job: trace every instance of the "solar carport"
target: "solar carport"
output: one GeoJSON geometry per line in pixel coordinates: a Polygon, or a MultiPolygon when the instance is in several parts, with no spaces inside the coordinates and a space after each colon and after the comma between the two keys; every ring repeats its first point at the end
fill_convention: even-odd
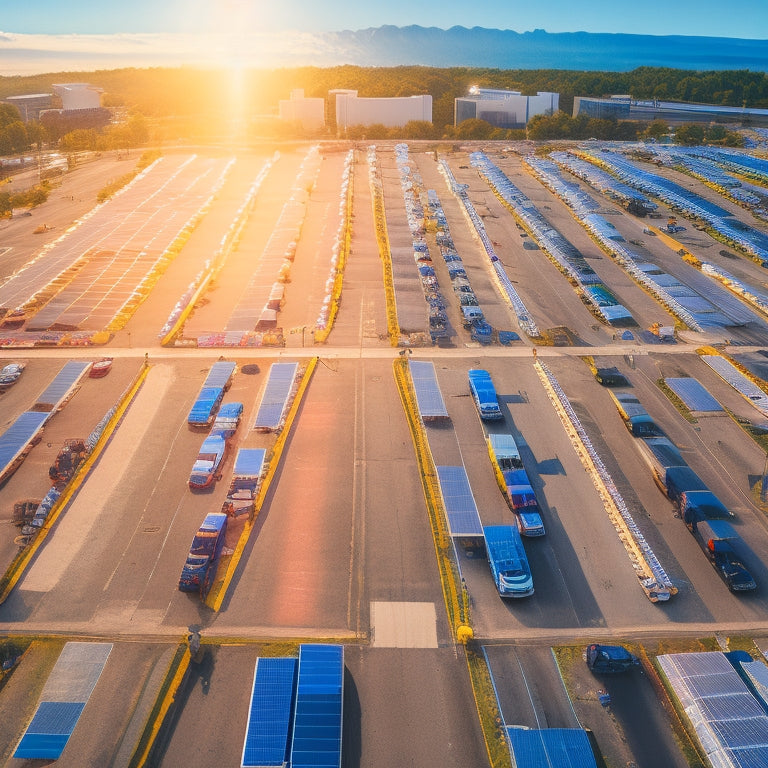
{"type": "Polygon", "coordinates": [[[242,759],[241,768],[271,768],[275,766],[290,766],[294,768],[341,768],[343,707],[343,679],[344,673],[343,646],[302,644],[299,650],[299,658],[261,658],[257,660],[242,759]]]}

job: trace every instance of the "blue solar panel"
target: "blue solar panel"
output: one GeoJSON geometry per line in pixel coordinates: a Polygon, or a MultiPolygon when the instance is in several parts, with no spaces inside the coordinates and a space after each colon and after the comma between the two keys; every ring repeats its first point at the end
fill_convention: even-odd
{"type": "Polygon", "coordinates": [[[54,410],[67,396],[75,385],[91,365],[91,361],[68,361],[64,366],[44,392],[38,397],[37,404],[50,410],[54,410]]]}
{"type": "Polygon", "coordinates": [[[19,416],[0,437],[0,477],[3,475],[19,454],[40,429],[51,413],[27,411],[19,416]]]}
{"type": "Polygon", "coordinates": [[[295,379],[298,368],[298,363],[276,363],[271,366],[270,373],[255,421],[254,428],[258,430],[276,430],[280,426],[295,379]]]}
{"type": "Polygon", "coordinates": [[[242,768],[266,768],[270,766],[282,766],[286,763],[289,733],[294,693],[294,685],[297,662],[296,658],[259,658],[256,665],[247,727],[241,764],[242,768]]]}
{"type": "Polygon", "coordinates": [[[413,383],[420,415],[425,420],[440,418],[448,418],[448,413],[441,394],[437,380],[433,363],[426,361],[419,361],[409,360],[409,367],[413,383]]]}
{"type": "Polygon", "coordinates": [[[546,729],[540,730],[509,727],[507,732],[515,764],[527,768],[596,768],[597,764],[586,731],[579,729],[546,729]]]}
{"type": "Polygon", "coordinates": [[[706,389],[699,381],[693,378],[666,378],[665,382],[680,398],[689,410],[693,411],[708,412],[715,412],[723,410],[720,404],[706,389]]]}
{"type": "Polygon", "coordinates": [[[84,707],[85,702],[55,702],[45,701],[40,703],[30,724],[22,738],[14,754],[14,758],[41,759],[57,759],[61,754],[78,721],[84,707]]]}
{"type": "Polygon", "coordinates": [[[301,645],[300,650],[291,757],[291,768],[340,768],[341,761],[342,718],[343,708],[343,645],[301,645]]]}
{"type": "Polygon", "coordinates": [[[452,536],[483,536],[482,525],[464,466],[438,466],[437,469],[441,492],[448,519],[449,528],[452,536]]]}
{"type": "Polygon", "coordinates": [[[242,448],[238,450],[235,462],[233,474],[237,476],[242,476],[259,477],[262,472],[266,453],[265,449],[250,449],[242,448]]]}

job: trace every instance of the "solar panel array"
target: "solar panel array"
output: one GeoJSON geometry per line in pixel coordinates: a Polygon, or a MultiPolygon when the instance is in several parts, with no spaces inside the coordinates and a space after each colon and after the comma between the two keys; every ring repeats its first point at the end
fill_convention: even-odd
{"type": "Polygon", "coordinates": [[[280,279],[282,271],[290,267],[307,209],[309,193],[318,175],[322,158],[317,147],[313,146],[307,153],[292,187],[291,196],[284,204],[279,217],[272,229],[270,237],[262,253],[255,261],[254,271],[246,287],[234,307],[224,330],[228,332],[233,331],[254,331],[268,303],[275,281],[280,279]]]}
{"type": "Polygon", "coordinates": [[[425,420],[444,418],[449,416],[438,384],[433,362],[409,360],[409,368],[415,392],[420,415],[425,420]]]}
{"type": "Polygon", "coordinates": [[[28,330],[65,329],[102,330],[130,303],[137,304],[141,297],[141,286],[173,241],[198,213],[222,180],[228,166],[228,160],[188,157],[169,159],[152,166],[150,171],[98,209],[78,227],[57,241],[45,253],[45,258],[34,261],[0,288],[0,305],[15,308],[30,302],[33,307],[43,291],[53,296],[27,323],[28,330]],[[66,279],[60,274],[69,269],[66,279]]]}
{"type": "Polygon", "coordinates": [[[38,398],[33,410],[22,413],[0,436],[0,479],[4,478],[27,447],[39,432],[52,414],[70,394],[77,383],[90,366],[90,361],[71,361],[66,363],[51,383],[38,398]]]}
{"type": "Polygon", "coordinates": [[[484,535],[482,525],[464,466],[438,466],[437,470],[441,493],[446,511],[451,535],[456,537],[479,536],[484,535]]]}
{"type": "Polygon", "coordinates": [[[659,655],[658,661],[694,728],[710,763],[717,768],[764,768],[768,763],[768,716],[752,694],[726,656],[718,652],[659,655]]]}
{"type": "Polygon", "coordinates": [[[69,395],[80,379],[90,367],[91,363],[87,361],[68,361],[51,383],[37,399],[36,408],[54,411],[69,395]]]}
{"type": "Polygon", "coordinates": [[[702,355],[701,359],[705,362],[729,384],[741,394],[758,410],[764,415],[768,417],[768,395],[746,376],[737,369],[731,362],[719,355],[702,355]]]}
{"type": "Polygon", "coordinates": [[[64,647],[43,689],[38,706],[30,724],[23,735],[14,753],[14,758],[27,759],[59,759],[102,672],[112,648],[112,643],[68,642],[64,647]]]}
{"type": "Polygon", "coordinates": [[[539,730],[523,728],[507,727],[506,731],[515,765],[535,768],[596,768],[597,764],[586,731],[579,729],[556,728],[539,730]]]}
{"type": "Polygon", "coordinates": [[[281,426],[291,393],[295,382],[298,369],[298,363],[275,363],[270,367],[270,372],[254,424],[254,429],[265,431],[271,431],[276,430],[281,426]]]}
{"type": "Polygon", "coordinates": [[[305,644],[300,646],[297,685],[290,759],[292,768],[340,768],[342,747],[343,682],[344,669],[343,645],[313,645],[305,644]]]}
{"type": "Polygon", "coordinates": [[[241,764],[241,768],[266,768],[285,765],[287,759],[289,732],[294,693],[297,658],[259,658],[256,663],[248,719],[241,764]]]}
{"type": "Polygon", "coordinates": [[[45,422],[50,416],[50,412],[38,412],[28,411],[21,414],[0,437],[0,477],[1,479],[43,426],[45,422]]]}
{"type": "Polygon", "coordinates": [[[683,402],[689,410],[703,412],[714,412],[723,411],[722,407],[718,402],[697,379],[687,377],[682,378],[666,378],[665,382],[672,390],[683,402]]]}
{"type": "Polygon", "coordinates": [[[260,477],[264,464],[266,452],[265,449],[254,449],[240,448],[237,453],[234,465],[233,475],[242,476],[260,477]]]}

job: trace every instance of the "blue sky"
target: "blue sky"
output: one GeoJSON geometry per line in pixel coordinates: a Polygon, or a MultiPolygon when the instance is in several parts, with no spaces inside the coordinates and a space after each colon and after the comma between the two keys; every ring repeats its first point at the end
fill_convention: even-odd
{"type": "Polygon", "coordinates": [[[7,33],[50,34],[189,33],[239,31],[268,32],[295,30],[312,32],[360,29],[388,24],[400,26],[415,24],[445,28],[455,25],[509,29],[522,32],[539,28],[551,32],[583,31],[596,32],[625,32],[661,35],[677,34],[753,38],[768,38],[768,0],[657,0],[500,0],[485,0],[476,3],[454,0],[415,3],[411,0],[390,0],[370,3],[364,0],[179,0],[28,0],[0,0],[0,30],[7,33]]]}

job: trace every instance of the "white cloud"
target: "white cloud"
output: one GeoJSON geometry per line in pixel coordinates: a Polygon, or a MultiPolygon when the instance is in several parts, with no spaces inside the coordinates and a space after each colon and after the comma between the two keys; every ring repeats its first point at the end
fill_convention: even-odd
{"type": "Polygon", "coordinates": [[[214,35],[157,33],[147,34],[64,34],[60,35],[0,33],[0,76],[65,71],[85,71],[131,67],[198,65],[203,67],[236,64],[241,66],[270,68],[313,64],[327,66],[344,62],[344,55],[322,35],[298,32],[214,35]]]}

